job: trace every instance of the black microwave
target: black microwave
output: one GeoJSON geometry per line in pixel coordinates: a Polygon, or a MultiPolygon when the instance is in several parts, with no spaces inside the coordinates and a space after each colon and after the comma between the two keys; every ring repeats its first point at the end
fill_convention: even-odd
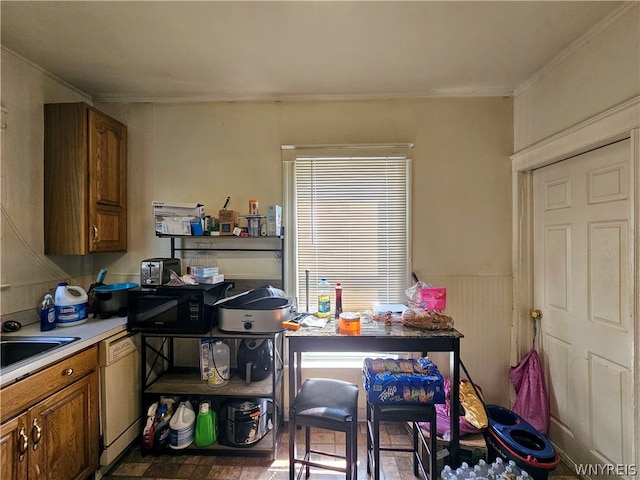
{"type": "Polygon", "coordinates": [[[217,324],[217,309],[213,304],[225,297],[227,290],[234,284],[228,281],[215,284],[206,284],[175,286],[138,287],[128,290],[128,312],[127,329],[132,332],[167,333],[207,333],[217,324]]]}

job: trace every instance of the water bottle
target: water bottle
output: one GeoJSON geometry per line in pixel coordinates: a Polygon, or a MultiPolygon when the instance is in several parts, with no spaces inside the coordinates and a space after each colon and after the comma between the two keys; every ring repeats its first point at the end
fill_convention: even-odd
{"type": "Polygon", "coordinates": [[[340,282],[336,282],[335,293],[336,304],[335,309],[335,319],[339,319],[340,315],[343,311],[342,306],[342,287],[340,282]]]}
{"type": "Polygon", "coordinates": [[[509,459],[507,468],[510,468],[510,473],[512,473],[516,476],[520,476],[522,472],[521,468],[517,466],[516,462],[514,460],[510,460],[509,459]]]}
{"type": "Polygon", "coordinates": [[[325,318],[330,317],[331,312],[330,291],[331,287],[327,279],[323,277],[320,282],[318,286],[318,309],[317,316],[321,318],[325,318]]]}
{"type": "Polygon", "coordinates": [[[51,294],[47,293],[44,297],[40,310],[40,331],[50,331],[56,327],[56,313],[55,304],[53,298],[51,294]]]}
{"type": "Polygon", "coordinates": [[[203,447],[211,445],[216,441],[216,436],[213,413],[208,402],[201,402],[196,424],[196,428],[194,438],[194,444],[198,447],[203,447]]]}
{"type": "Polygon", "coordinates": [[[219,339],[210,349],[209,354],[209,361],[208,386],[214,388],[222,386],[227,384],[230,378],[230,348],[219,339]]]}
{"type": "Polygon", "coordinates": [[[455,472],[449,465],[445,465],[442,471],[441,472],[441,476],[442,480],[451,480],[452,477],[455,476],[455,472]]]}
{"type": "Polygon", "coordinates": [[[461,466],[456,469],[455,474],[458,479],[465,479],[469,478],[469,475],[470,471],[471,471],[467,462],[462,462],[461,466]]]}
{"type": "Polygon", "coordinates": [[[482,457],[474,467],[474,470],[476,474],[476,477],[487,477],[488,473],[489,467],[486,462],[482,457]]]}

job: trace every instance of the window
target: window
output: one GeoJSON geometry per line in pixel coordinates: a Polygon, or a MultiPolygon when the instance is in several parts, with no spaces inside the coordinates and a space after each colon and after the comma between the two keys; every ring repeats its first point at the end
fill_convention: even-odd
{"type": "MultiPolygon", "coordinates": [[[[374,304],[399,303],[404,302],[404,292],[410,280],[410,180],[411,162],[407,155],[412,145],[390,146],[283,147],[283,157],[285,161],[285,204],[284,209],[288,257],[285,283],[289,295],[295,296],[301,311],[305,309],[308,294],[310,311],[316,310],[317,286],[323,276],[334,286],[339,281],[343,287],[343,310],[371,309],[374,304]],[[306,275],[309,271],[309,288],[306,292],[306,275]]],[[[335,300],[332,296],[332,309],[335,300]]]]}

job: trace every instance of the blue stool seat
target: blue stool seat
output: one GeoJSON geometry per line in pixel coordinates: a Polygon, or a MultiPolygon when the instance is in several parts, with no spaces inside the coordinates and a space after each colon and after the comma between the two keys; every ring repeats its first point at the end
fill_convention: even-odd
{"type": "Polygon", "coordinates": [[[357,476],[357,435],[358,385],[338,380],[322,378],[310,378],[304,382],[292,404],[289,414],[289,479],[293,480],[296,476],[296,464],[301,464],[297,477],[301,477],[303,471],[306,471],[306,479],[310,474],[310,467],[315,467],[337,471],[345,473],[347,480],[355,480],[357,476]],[[346,447],[344,456],[311,448],[310,427],[334,431],[344,432],[346,436],[346,447]],[[305,448],[304,457],[297,459],[296,431],[298,427],[305,427],[305,448]],[[311,460],[311,454],[343,459],[346,463],[344,468],[334,465],[311,460]]]}

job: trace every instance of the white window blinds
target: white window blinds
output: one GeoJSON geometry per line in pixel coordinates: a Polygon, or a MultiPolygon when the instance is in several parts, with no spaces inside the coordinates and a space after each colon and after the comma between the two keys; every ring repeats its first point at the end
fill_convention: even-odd
{"type": "MultiPolygon", "coordinates": [[[[288,196],[292,200],[286,207],[290,212],[288,234],[294,236],[295,259],[292,273],[300,308],[305,309],[305,270],[310,272],[309,290],[310,310],[316,309],[317,285],[321,277],[326,277],[333,287],[337,281],[343,285],[343,310],[371,309],[372,305],[386,303],[401,303],[410,277],[409,209],[410,201],[410,160],[404,155],[337,155],[296,155],[290,167],[288,196]]],[[[332,297],[332,311],[336,300],[332,297]]]]}

